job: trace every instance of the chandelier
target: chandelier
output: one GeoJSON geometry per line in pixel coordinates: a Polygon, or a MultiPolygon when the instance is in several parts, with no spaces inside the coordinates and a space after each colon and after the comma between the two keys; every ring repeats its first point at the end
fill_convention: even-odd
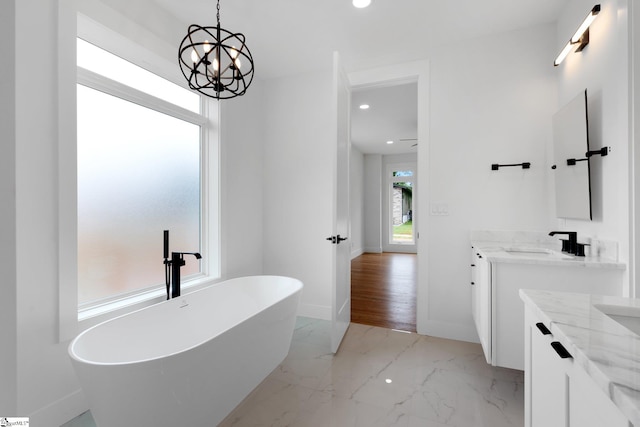
{"type": "Polygon", "coordinates": [[[198,25],[190,25],[187,34],[182,41],[178,53],[180,68],[189,85],[189,88],[207,96],[218,99],[227,99],[243,95],[253,80],[254,70],[253,58],[245,42],[245,36],[241,33],[233,33],[220,27],[220,4],[217,0],[217,27],[202,27],[198,25]]]}

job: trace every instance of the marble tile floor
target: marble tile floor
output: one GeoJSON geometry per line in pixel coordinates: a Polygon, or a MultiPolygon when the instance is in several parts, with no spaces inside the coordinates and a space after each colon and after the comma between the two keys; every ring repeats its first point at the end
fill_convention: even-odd
{"type": "MultiPolygon", "coordinates": [[[[476,344],[424,336],[352,323],[338,352],[334,356],[330,351],[330,322],[299,317],[288,357],[221,423],[220,427],[276,426],[305,427],[397,426],[406,427],[499,427],[523,426],[524,377],[521,371],[498,368],[487,365],[480,346],[476,344]]],[[[61,427],[96,427],[89,412],[61,427]]]]}

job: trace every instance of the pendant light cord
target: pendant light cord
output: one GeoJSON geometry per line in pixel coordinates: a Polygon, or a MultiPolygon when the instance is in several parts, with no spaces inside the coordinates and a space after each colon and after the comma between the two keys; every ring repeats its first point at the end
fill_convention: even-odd
{"type": "Polygon", "coordinates": [[[220,1],[218,0],[217,3],[217,22],[218,28],[220,25],[220,1]]]}

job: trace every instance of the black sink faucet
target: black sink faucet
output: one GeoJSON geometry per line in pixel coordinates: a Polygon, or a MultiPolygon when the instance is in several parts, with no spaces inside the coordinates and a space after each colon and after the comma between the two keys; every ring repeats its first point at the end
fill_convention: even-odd
{"type": "Polygon", "coordinates": [[[553,231],[549,233],[549,236],[553,236],[557,234],[565,234],[568,236],[568,240],[563,240],[563,251],[576,255],[577,251],[577,232],[569,231],[553,231]]]}
{"type": "Polygon", "coordinates": [[[183,255],[193,255],[196,259],[200,259],[203,257],[198,252],[171,252],[171,260],[168,259],[169,247],[169,231],[164,229],[164,253],[165,275],[167,299],[178,297],[181,293],[180,272],[180,268],[186,264],[183,255]],[[171,283],[169,280],[169,274],[171,271],[171,283]]]}

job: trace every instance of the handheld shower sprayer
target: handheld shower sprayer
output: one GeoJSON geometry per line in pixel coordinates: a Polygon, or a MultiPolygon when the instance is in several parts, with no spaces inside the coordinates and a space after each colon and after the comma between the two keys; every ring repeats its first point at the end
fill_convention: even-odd
{"type": "Polygon", "coordinates": [[[163,237],[163,253],[165,269],[165,281],[167,297],[167,300],[170,299],[170,287],[171,267],[171,263],[169,260],[169,230],[164,230],[163,237]]]}

